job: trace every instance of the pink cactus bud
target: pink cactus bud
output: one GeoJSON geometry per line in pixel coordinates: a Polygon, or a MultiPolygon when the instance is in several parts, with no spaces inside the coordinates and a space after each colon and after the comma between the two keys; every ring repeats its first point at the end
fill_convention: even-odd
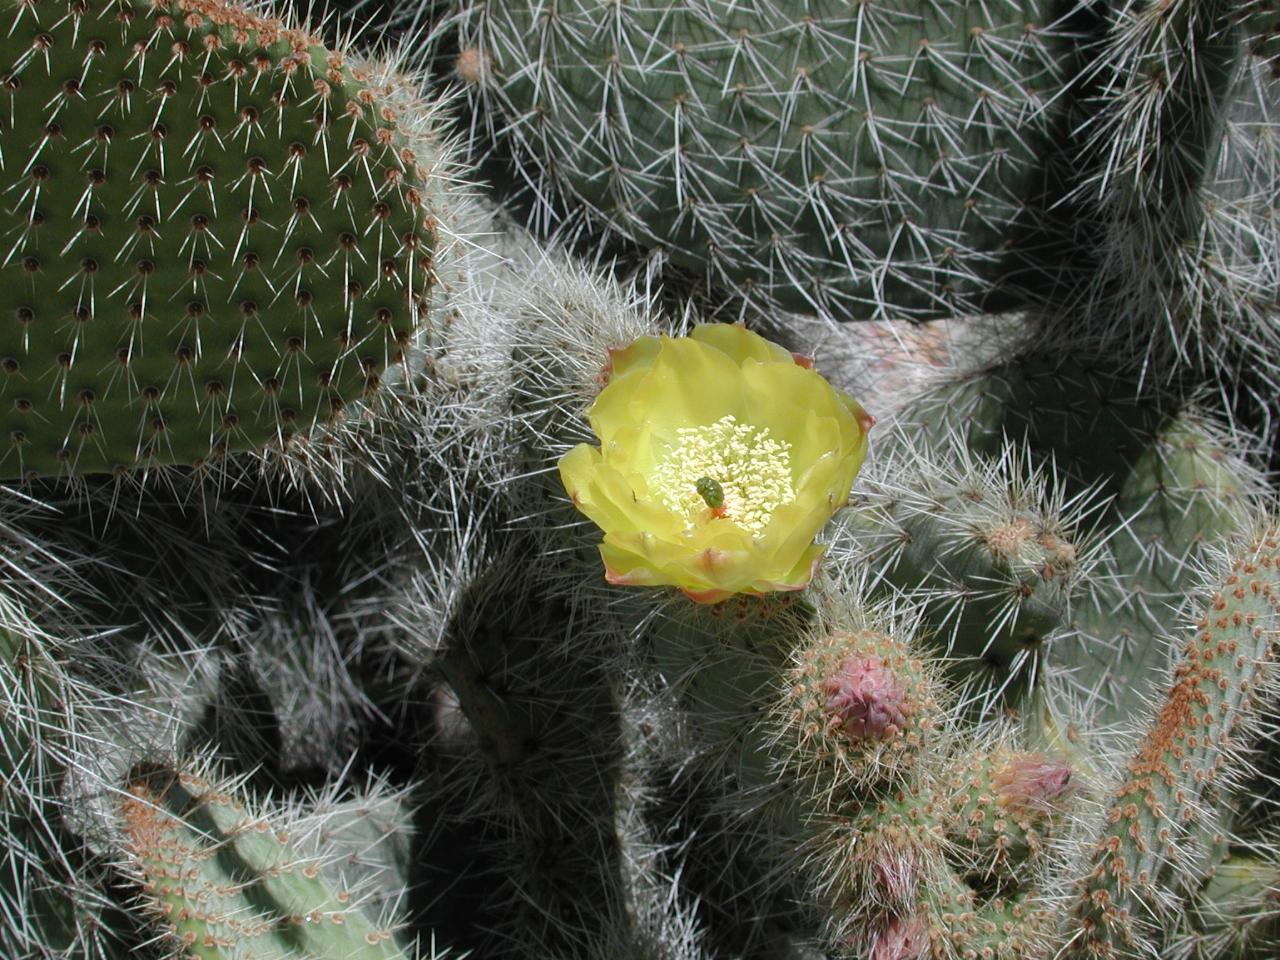
{"type": "Polygon", "coordinates": [[[928,945],[927,933],[923,922],[918,918],[903,919],[896,917],[878,934],[871,953],[871,960],[919,960],[925,956],[928,945]]]}
{"type": "Polygon", "coordinates": [[[844,660],[834,675],[823,680],[820,688],[828,698],[826,706],[832,728],[842,728],[847,736],[854,740],[891,738],[901,732],[911,710],[906,700],[906,689],[879,657],[851,656],[844,660]]]}
{"type": "Polygon", "coordinates": [[[992,777],[999,799],[1007,806],[1044,809],[1068,792],[1071,788],[1072,769],[1069,763],[1061,759],[1037,753],[1031,753],[1018,756],[1001,767],[992,777]]]}

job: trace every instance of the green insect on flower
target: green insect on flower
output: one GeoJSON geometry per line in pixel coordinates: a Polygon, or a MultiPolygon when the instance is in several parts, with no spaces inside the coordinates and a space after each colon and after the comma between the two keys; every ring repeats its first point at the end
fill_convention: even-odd
{"type": "Polygon", "coordinates": [[[724,507],[724,490],[720,483],[713,478],[704,476],[695,481],[695,488],[708,507],[714,510],[718,510],[724,507]]]}

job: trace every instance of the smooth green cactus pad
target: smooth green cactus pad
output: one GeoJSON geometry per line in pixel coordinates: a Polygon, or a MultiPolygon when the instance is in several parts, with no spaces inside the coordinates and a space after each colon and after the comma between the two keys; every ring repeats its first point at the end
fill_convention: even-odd
{"type": "Polygon", "coordinates": [[[4,0],[10,19],[0,41],[0,155],[0,271],[0,476],[79,475],[154,465],[200,466],[225,454],[282,447],[366,395],[410,340],[429,289],[434,238],[428,196],[438,185],[384,90],[307,32],[218,0],[4,0]]]}
{"type": "Polygon", "coordinates": [[[882,313],[947,314],[968,297],[990,299],[992,278],[1007,274],[1010,260],[1026,243],[1052,126],[1072,62],[1074,40],[1055,23],[1054,4],[1033,0],[1006,3],[910,2],[776,4],[760,0],[675,2],[492,0],[462,4],[462,51],[455,72],[491,110],[491,122],[537,170],[539,197],[549,183],[564,188],[608,227],[646,246],[664,247],[674,261],[750,297],[853,319],[882,313]]]}

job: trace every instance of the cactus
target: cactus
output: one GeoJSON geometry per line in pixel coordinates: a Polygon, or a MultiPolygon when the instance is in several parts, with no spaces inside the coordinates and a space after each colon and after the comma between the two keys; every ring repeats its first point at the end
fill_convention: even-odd
{"type": "Polygon", "coordinates": [[[0,773],[7,784],[0,812],[0,830],[7,852],[7,865],[0,883],[0,943],[8,954],[19,956],[43,947],[52,950],[93,949],[93,916],[102,901],[79,862],[85,853],[59,826],[53,801],[57,770],[52,761],[53,742],[65,735],[64,720],[50,706],[63,698],[64,675],[51,658],[43,636],[22,624],[8,597],[3,599],[4,628],[0,632],[0,680],[4,693],[4,721],[0,752],[0,773]]]}
{"type": "Polygon", "coordinates": [[[544,223],[566,214],[575,229],[604,230],[658,251],[705,283],[726,288],[759,305],[779,304],[842,319],[948,313],[961,304],[1017,299],[1020,271],[1034,271],[1048,237],[1035,207],[1049,184],[1043,162],[1065,109],[1079,39],[1048,4],[881,3],[856,5],[812,2],[792,7],[770,3],[540,4],[521,1],[456,5],[459,54],[454,72],[467,88],[481,125],[513,152],[544,223]]]}
{"type": "Polygon", "coordinates": [[[1269,4],[1134,1],[1114,5],[1107,15],[1108,29],[1090,72],[1091,95],[1088,116],[1080,127],[1075,194],[1080,198],[1097,268],[1075,278],[1088,304],[1086,323],[1074,310],[1069,320],[1074,338],[1091,338],[1101,349],[1134,357],[1147,365],[1149,378],[1172,379],[1190,369],[1232,393],[1257,393],[1264,404],[1275,390],[1275,304],[1280,287],[1274,267],[1279,240],[1274,209],[1278,170],[1275,137],[1277,93],[1274,70],[1274,13],[1269,4]]]}
{"type": "Polygon", "coordinates": [[[461,5],[435,36],[459,29],[455,76],[523,163],[539,229],[575,201],[562,237],[603,228],[697,273],[711,315],[770,313],[771,336],[658,313],[653,292],[599,276],[455,180],[442,101],[421,96],[408,64],[435,55],[331,55],[311,29],[206,0],[12,0],[0,149],[15,319],[0,347],[15,447],[0,495],[1,838],[12,853],[0,879],[0,948],[21,959],[439,956],[435,936],[492,960],[1011,960],[1167,956],[1172,960],[1261,960],[1277,950],[1275,671],[1278,509],[1257,448],[1222,385],[1255,353],[1259,382],[1270,376],[1269,104],[1275,16],[1268,3],[909,4],[461,5]],[[1011,333],[987,316],[910,329],[894,367],[895,322],[831,325],[830,318],[921,316],[1027,298],[1050,301],[1011,333]],[[1037,258],[1068,221],[1082,247],[1050,285],[1037,258]],[[129,322],[138,259],[151,263],[141,323],[129,322]],[[358,327],[363,308],[393,310],[387,326],[358,327]],[[1107,26],[1083,68],[1080,42],[1107,26]],[[1169,82],[1140,96],[1154,64],[1169,82]],[[1076,131],[1082,102],[1101,113],[1076,131]]]}
{"type": "Polygon", "coordinates": [[[907,592],[925,602],[925,614],[943,653],[954,661],[951,670],[967,678],[971,698],[986,704],[996,694],[1013,700],[1042,662],[1045,642],[1068,622],[1071,596],[1089,576],[1094,557],[1086,536],[1086,519],[1092,508],[1087,493],[1069,498],[1042,469],[1028,468],[1018,447],[1006,444],[990,461],[958,443],[955,435],[938,451],[904,433],[891,439],[890,451],[879,460],[840,528],[863,563],[871,565],[884,593],[907,592]]]}
{"type": "Polygon", "coordinates": [[[1263,498],[1264,483],[1241,442],[1172,394],[1149,390],[1139,393],[1111,362],[1085,354],[1066,359],[1033,347],[1016,361],[985,368],[939,384],[903,416],[931,435],[963,435],[966,447],[990,454],[1003,449],[1004,437],[1025,437],[1032,460],[1051,461],[1065,489],[1107,498],[1093,520],[1106,544],[1090,577],[1079,578],[1069,617],[1057,624],[1052,656],[1086,698],[1097,723],[1112,724],[1125,719],[1134,694],[1145,695],[1168,663],[1161,605],[1182,603],[1207,545],[1242,529],[1263,498]]]}
{"type": "Polygon", "coordinates": [[[1177,955],[1197,958],[1231,954],[1252,959],[1275,951],[1280,942],[1277,938],[1275,900],[1280,888],[1274,862],[1274,850],[1264,846],[1261,856],[1233,854],[1214,869],[1198,891],[1183,919],[1185,930],[1179,938],[1177,955]]]}
{"type": "Polygon", "coordinates": [[[160,918],[174,947],[202,960],[247,954],[279,957],[400,959],[409,956],[396,944],[393,919],[384,915],[359,879],[344,875],[346,862],[341,811],[327,813],[322,817],[340,838],[327,837],[317,846],[315,833],[321,824],[300,823],[247,806],[239,784],[183,768],[156,772],[133,780],[120,800],[121,829],[133,872],[137,874],[146,908],[160,918]]]}
{"type": "Polygon", "coordinates": [[[1187,840],[1191,824],[1217,815],[1205,806],[1211,786],[1228,763],[1256,708],[1255,686],[1269,683],[1275,643],[1275,614],[1280,608],[1280,541],[1274,528],[1254,533],[1252,539],[1231,552],[1189,639],[1164,700],[1160,701],[1122,783],[1111,795],[1106,827],[1098,841],[1071,919],[1080,928],[1067,957],[1106,957],[1122,955],[1144,936],[1143,927],[1169,908],[1171,874],[1194,871],[1195,861],[1187,840]]]}
{"type": "Polygon", "coordinates": [[[12,20],[1,52],[9,107],[0,140],[6,161],[7,280],[0,313],[10,319],[0,346],[5,387],[5,476],[73,476],[146,467],[214,465],[225,453],[277,451],[319,429],[370,393],[410,346],[431,292],[436,203],[449,163],[424,104],[405,114],[402,90],[305,30],[218,0],[138,5],[100,0],[88,5],[45,0],[35,5],[10,4],[12,20]]]}
{"type": "MultiPolygon", "coordinates": [[[[1064,923],[1052,904],[1074,895],[1077,860],[1107,828],[1095,811],[1128,747],[1107,732],[1116,719],[1133,719],[1164,675],[1165,639],[1178,612],[1198,595],[1207,547],[1254,524],[1265,496],[1241,443],[1171,393],[1134,394],[1124,371],[1099,358],[1053,356],[1040,345],[1005,341],[1000,365],[971,365],[907,405],[889,449],[829,547],[833,578],[818,582],[798,603],[769,599],[728,601],[709,615],[675,598],[637,606],[620,598],[597,608],[630,625],[635,650],[619,663],[624,675],[665,701],[667,722],[680,725],[664,769],[675,769],[689,802],[719,810],[719,839],[704,837],[702,857],[751,848],[762,872],[748,910],[780,921],[839,956],[951,956],[1040,957],[1078,943],[1086,918],[1064,923]],[[973,689],[938,652],[987,653],[1023,618],[1031,625],[1037,669],[998,682],[1011,717],[1027,713],[1022,730],[992,728],[965,711],[973,689]],[[913,618],[867,632],[867,600],[875,594],[914,606],[913,618]],[[1153,594],[1138,618],[1115,599],[1135,588],[1153,594]],[[1118,663],[1132,670],[1127,680],[1105,672],[1118,663]]],[[[577,357],[601,335],[567,310],[523,349],[538,358],[516,372],[525,394],[543,397],[544,418],[527,440],[536,450],[565,450],[576,437],[575,410],[611,372],[601,343],[596,378],[577,357]]],[[[1165,881],[1167,901],[1188,897],[1221,848],[1206,846],[1202,865],[1165,881]]],[[[593,561],[577,550],[555,554],[552,583],[593,561]]],[[[594,603],[595,590],[572,585],[574,608],[594,603]]],[[[725,896],[713,885],[690,889],[693,896],[725,896]]],[[[551,530],[573,529],[553,510],[551,530]]]]}

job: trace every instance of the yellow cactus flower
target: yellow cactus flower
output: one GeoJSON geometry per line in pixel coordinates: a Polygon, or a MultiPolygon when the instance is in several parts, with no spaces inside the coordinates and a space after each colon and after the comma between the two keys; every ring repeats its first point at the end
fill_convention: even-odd
{"type": "Polygon", "coordinates": [[[628,585],[672,585],[697,602],[716,603],[734,595],[801,589],[808,584],[824,549],[813,540],[832,514],[845,503],[867,449],[867,432],[874,421],[853,398],[831,386],[808,362],[736,324],[697,326],[689,337],[644,337],[611,354],[608,383],[586,412],[600,446],[578,445],[560,460],[561,480],[576,506],[605,532],[600,550],[609,583],[628,585]]]}

